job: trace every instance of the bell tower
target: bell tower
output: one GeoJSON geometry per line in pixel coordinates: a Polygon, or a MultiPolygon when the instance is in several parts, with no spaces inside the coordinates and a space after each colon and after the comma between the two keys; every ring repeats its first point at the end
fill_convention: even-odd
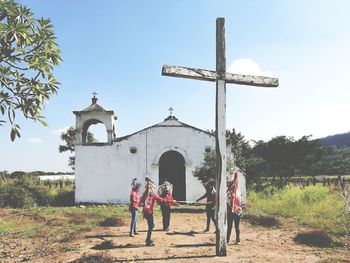
{"type": "Polygon", "coordinates": [[[115,125],[115,120],[118,118],[114,115],[114,111],[106,110],[98,104],[98,98],[96,97],[97,93],[93,92],[92,102],[90,106],[80,111],[73,111],[76,117],[76,145],[89,145],[87,138],[87,132],[90,126],[100,123],[104,124],[106,128],[107,138],[107,144],[112,144],[112,143],[116,136],[115,131],[116,130],[115,125]]]}

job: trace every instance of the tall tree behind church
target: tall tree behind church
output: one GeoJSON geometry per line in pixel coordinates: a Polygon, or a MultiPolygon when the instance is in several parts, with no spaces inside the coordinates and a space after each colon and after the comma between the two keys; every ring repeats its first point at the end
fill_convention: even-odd
{"type": "MultiPolygon", "coordinates": [[[[66,143],[63,145],[59,145],[59,151],[60,153],[68,151],[73,152],[75,152],[75,148],[76,140],[75,141],[76,130],[72,127],[70,127],[66,132],[62,132],[60,136],[61,140],[66,143]]],[[[88,143],[92,143],[97,141],[92,133],[88,131],[87,134],[87,141],[88,143]]],[[[70,156],[68,162],[68,166],[70,166],[74,171],[75,165],[75,156],[70,156]]]]}

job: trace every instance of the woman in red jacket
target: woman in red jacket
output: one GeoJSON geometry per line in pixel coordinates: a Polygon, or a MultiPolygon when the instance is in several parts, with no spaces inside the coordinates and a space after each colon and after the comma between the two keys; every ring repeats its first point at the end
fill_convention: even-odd
{"type": "Polygon", "coordinates": [[[146,220],[147,220],[148,228],[147,237],[145,241],[146,242],[146,246],[154,246],[154,242],[151,239],[152,231],[154,227],[153,206],[158,202],[166,202],[166,200],[160,197],[155,193],[154,192],[154,185],[152,181],[148,180],[147,179],[149,178],[146,178],[146,188],[144,193],[140,200],[141,205],[142,203],[143,209],[143,215],[146,220]]]}
{"type": "Polygon", "coordinates": [[[133,237],[138,234],[136,228],[138,216],[138,210],[140,197],[139,199],[139,193],[141,185],[141,184],[135,182],[135,183],[132,184],[132,190],[130,194],[130,204],[129,209],[131,213],[131,219],[132,217],[130,228],[129,236],[132,237],[133,237]]]}

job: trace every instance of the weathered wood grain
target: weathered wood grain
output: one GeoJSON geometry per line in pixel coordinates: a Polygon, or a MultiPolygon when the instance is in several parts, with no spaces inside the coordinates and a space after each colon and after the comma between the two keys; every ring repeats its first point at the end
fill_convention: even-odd
{"type": "MultiPolygon", "coordinates": [[[[162,75],[176,77],[192,79],[206,81],[211,81],[213,82],[220,78],[217,72],[209,70],[178,66],[168,65],[163,65],[162,71],[162,75]]],[[[265,87],[277,87],[279,84],[278,78],[274,78],[261,76],[243,75],[225,72],[226,73],[222,73],[224,77],[222,78],[228,83],[233,84],[254,86],[265,87]]]]}
{"type": "Polygon", "coordinates": [[[224,19],[219,17],[216,21],[216,68],[217,72],[216,89],[216,153],[217,163],[216,186],[217,193],[216,196],[216,216],[217,220],[216,243],[216,256],[227,256],[226,246],[227,248],[227,210],[226,177],[226,104],[226,90],[225,73],[226,69],[225,42],[225,34],[224,19]]]}

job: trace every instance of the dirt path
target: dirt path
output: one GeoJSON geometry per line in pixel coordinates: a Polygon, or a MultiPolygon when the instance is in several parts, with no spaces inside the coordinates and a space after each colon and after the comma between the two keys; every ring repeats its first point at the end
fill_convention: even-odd
{"type": "MultiPolygon", "coordinates": [[[[67,261],[79,258],[83,255],[103,255],[109,258],[113,258],[114,262],[136,261],[147,262],[162,262],[166,261],[177,262],[333,262],[350,262],[350,250],[342,248],[330,248],[324,249],[306,246],[295,243],[293,239],[297,232],[305,229],[254,227],[242,219],[241,234],[241,245],[228,245],[228,257],[215,257],[215,239],[214,228],[208,233],[203,233],[205,222],[205,214],[173,213],[171,220],[171,229],[167,232],[161,231],[161,217],[156,215],[155,222],[156,227],[152,237],[156,245],[152,247],[145,247],[144,242],[146,235],[147,225],[145,220],[140,219],[138,227],[140,235],[133,237],[128,237],[128,220],[125,226],[114,228],[97,228],[70,244],[72,246],[79,246],[79,250],[51,256],[50,259],[54,261],[67,261]],[[98,246],[106,241],[112,241],[113,248],[99,250],[98,246]]],[[[47,258],[41,262],[48,262],[47,258]]]]}
{"type": "MultiPolygon", "coordinates": [[[[48,240],[14,240],[13,258],[1,262],[27,261],[34,262],[67,262],[76,260],[82,257],[100,256],[111,259],[116,262],[248,262],[350,262],[350,250],[346,248],[318,248],[297,244],[292,240],[298,231],[308,230],[300,227],[279,227],[269,228],[251,225],[243,218],[241,229],[241,245],[229,244],[227,257],[215,257],[215,237],[213,225],[210,232],[203,233],[206,218],[204,213],[172,213],[171,228],[168,232],[161,231],[161,216],[155,216],[155,230],[152,237],[156,245],[152,247],[145,247],[144,242],[146,235],[147,225],[145,220],[139,219],[138,228],[140,235],[133,237],[128,237],[129,219],[125,219],[125,225],[120,227],[95,227],[91,231],[82,233],[72,241],[52,245],[48,240]],[[18,256],[24,252],[33,256],[23,257],[18,256]],[[107,248],[103,247],[106,241],[113,247],[107,248]]],[[[4,240],[11,245],[11,240],[4,240]]],[[[234,241],[234,232],[232,238],[234,241]]]]}

